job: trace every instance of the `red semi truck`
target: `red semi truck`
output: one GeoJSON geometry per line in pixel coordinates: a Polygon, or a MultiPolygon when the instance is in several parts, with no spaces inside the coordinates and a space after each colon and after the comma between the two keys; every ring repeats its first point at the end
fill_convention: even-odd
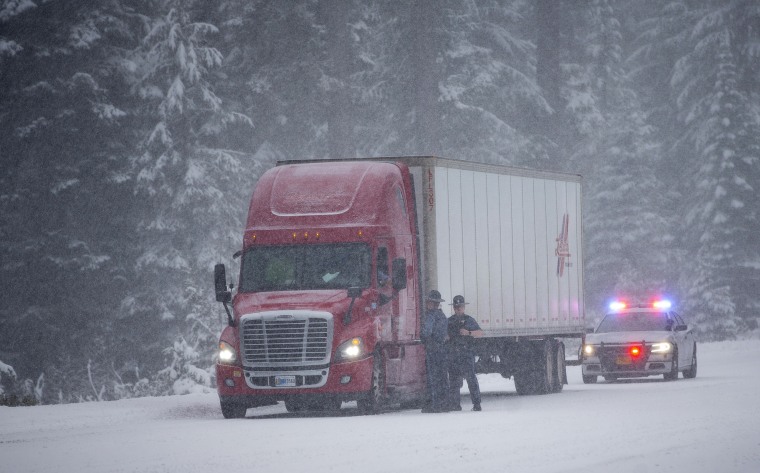
{"type": "Polygon", "coordinates": [[[252,195],[240,258],[239,282],[233,298],[222,264],[215,266],[216,297],[226,309],[229,323],[220,336],[216,378],[222,410],[226,418],[244,417],[248,408],[284,401],[287,410],[339,409],[344,401],[357,401],[358,408],[370,413],[387,404],[420,405],[425,397],[424,347],[419,337],[425,294],[435,287],[449,300],[460,293],[469,301],[468,312],[476,318],[486,334],[476,342],[478,372],[513,377],[519,395],[558,392],[566,381],[563,338],[582,338],[585,332],[582,278],[581,177],[432,157],[397,157],[346,160],[281,162],[261,176],[252,195]]]}

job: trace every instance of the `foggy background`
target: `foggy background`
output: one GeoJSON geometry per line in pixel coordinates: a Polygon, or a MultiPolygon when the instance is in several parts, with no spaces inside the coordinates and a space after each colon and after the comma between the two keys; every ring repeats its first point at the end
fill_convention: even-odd
{"type": "Polygon", "coordinates": [[[760,3],[749,0],[648,1],[644,0],[416,0],[185,1],[173,0],[0,0],[0,394],[32,395],[46,404],[211,390],[215,345],[226,315],[213,296],[212,268],[218,261],[236,269],[230,255],[241,247],[243,221],[256,178],[278,160],[407,155],[428,155],[581,174],[584,178],[585,279],[587,318],[591,324],[613,296],[645,297],[655,293],[673,298],[678,311],[697,326],[701,341],[759,337],[760,309],[760,3]]]}

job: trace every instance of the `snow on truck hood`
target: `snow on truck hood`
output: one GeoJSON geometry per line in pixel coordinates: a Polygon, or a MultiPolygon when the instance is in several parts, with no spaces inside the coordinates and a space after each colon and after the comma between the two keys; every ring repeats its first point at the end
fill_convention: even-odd
{"type": "Polygon", "coordinates": [[[264,292],[244,294],[239,295],[240,299],[236,303],[236,308],[239,313],[244,314],[274,310],[292,310],[296,309],[317,310],[323,310],[335,313],[345,311],[350,302],[346,289],[333,289],[329,290],[290,291],[276,292],[264,292]]]}
{"type": "Polygon", "coordinates": [[[600,344],[598,343],[612,344],[633,343],[643,341],[647,343],[653,343],[667,341],[672,341],[670,332],[664,331],[642,331],[638,332],[613,332],[588,334],[586,337],[586,344],[600,344]]]}

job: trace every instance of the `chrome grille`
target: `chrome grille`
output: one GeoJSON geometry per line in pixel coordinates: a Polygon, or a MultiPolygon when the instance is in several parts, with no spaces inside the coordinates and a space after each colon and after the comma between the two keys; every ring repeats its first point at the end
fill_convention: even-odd
{"type": "Polygon", "coordinates": [[[329,357],[330,341],[330,327],[327,319],[317,317],[283,316],[272,318],[252,318],[244,320],[241,332],[241,347],[245,365],[295,365],[303,363],[326,361],[329,357]]]}

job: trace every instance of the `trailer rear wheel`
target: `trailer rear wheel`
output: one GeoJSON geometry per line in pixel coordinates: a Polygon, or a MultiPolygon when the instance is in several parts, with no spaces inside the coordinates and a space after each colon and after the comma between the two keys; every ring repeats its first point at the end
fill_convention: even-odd
{"type": "Polygon", "coordinates": [[[516,390],[519,395],[541,394],[546,394],[553,391],[556,360],[552,340],[543,340],[530,345],[530,350],[521,357],[520,364],[525,367],[514,374],[514,379],[516,390]]]}
{"type": "Polygon", "coordinates": [[[547,394],[553,392],[555,357],[552,340],[550,339],[542,342],[541,353],[542,362],[538,371],[540,382],[538,386],[538,394],[547,394]]]}

